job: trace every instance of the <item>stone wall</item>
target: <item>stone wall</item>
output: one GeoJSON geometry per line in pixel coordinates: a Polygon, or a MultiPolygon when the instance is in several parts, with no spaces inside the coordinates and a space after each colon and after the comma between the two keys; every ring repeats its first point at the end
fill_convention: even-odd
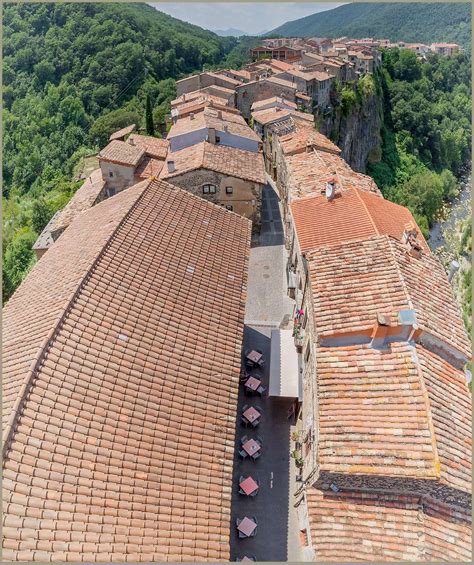
{"type": "Polygon", "coordinates": [[[228,206],[232,206],[232,211],[253,221],[253,230],[257,229],[260,224],[261,202],[262,185],[252,182],[221,174],[216,172],[203,169],[199,169],[178,175],[164,180],[209,201],[219,205],[228,206]],[[216,186],[216,194],[203,194],[203,184],[212,184],[216,186]],[[226,191],[227,186],[232,188],[232,193],[228,194],[226,191]]]}
{"type": "Polygon", "coordinates": [[[110,196],[122,190],[131,186],[137,182],[134,175],[135,167],[122,165],[102,160],[99,161],[103,179],[107,182],[107,196],[110,196]]]}
{"type": "Polygon", "coordinates": [[[270,82],[265,79],[245,84],[236,88],[236,105],[246,119],[250,119],[251,113],[251,107],[253,103],[259,101],[274,97],[279,97],[283,94],[290,101],[295,102],[295,96],[296,88],[285,87],[285,86],[270,82]]]}

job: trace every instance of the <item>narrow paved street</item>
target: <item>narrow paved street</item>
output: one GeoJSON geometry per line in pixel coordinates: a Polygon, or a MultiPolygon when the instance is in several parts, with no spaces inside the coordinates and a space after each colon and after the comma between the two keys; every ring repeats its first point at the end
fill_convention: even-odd
{"type": "MultiPolygon", "coordinates": [[[[290,458],[291,421],[287,418],[291,399],[269,398],[266,392],[263,397],[245,395],[243,385],[240,385],[236,437],[232,501],[231,559],[235,560],[244,556],[254,556],[257,561],[278,561],[297,560],[299,548],[299,541],[292,498],[290,494],[290,469],[294,462],[290,458]],[[260,437],[263,443],[262,456],[255,462],[248,457],[243,461],[239,455],[242,435],[255,438],[260,437]],[[247,428],[239,423],[244,404],[253,405],[263,413],[262,421],[256,429],[247,428]],[[256,536],[239,540],[236,528],[236,518],[256,517],[258,524],[256,536]],[[260,481],[260,492],[254,497],[239,495],[239,477],[249,475],[260,481]]],[[[252,246],[249,270],[249,283],[243,349],[258,349],[262,351],[266,360],[265,369],[252,371],[269,391],[270,339],[272,329],[287,326],[293,312],[293,302],[286,294],[286,266],[287,256],[284,246],[278,196],[271,186],[267,185],[264,190],[262,200],[262,230],[252,246]]]]}

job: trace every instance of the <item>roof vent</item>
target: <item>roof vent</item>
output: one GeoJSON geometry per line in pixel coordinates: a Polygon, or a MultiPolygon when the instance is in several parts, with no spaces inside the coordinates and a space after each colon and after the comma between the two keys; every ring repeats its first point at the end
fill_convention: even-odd
{"type": "Polygon", "coordinates": [[[339,492],[340,489],[339,488],[336,484],[332,483],[331,485],[330,483],[330,489],[334,492],[336,493],[339,492]]]}
{"type": "Polygon", "coordinates": [[[193,112],[192,112],[189,114],[190,120],[194,120],[195,116],[193,112]]]}
{"type": "Polygon", "coordinates": [[[193,274],[194,272],[194,266],[190,265],[188,265],[186,269],[186,272],[193,274]]]}
{"type": "Polygon", "coordinates": [[[228,126],[226,123],[223,127],[224,132],[228,132],[228,126]]]}
{"type": "Polygon", "coordinates": [[[168,172],[171,173],[175,171],[175,162],[172,160],[168,160],[167,163],[168,172]]]}
{"type": "Polygon", "coordinates": [[[459,270],[460,266],[459,262],[455,260],[453,260],[450,265],[450,269],[448,277],[448,281],[451,282],[454,276],[457,272],[459,270]]]}

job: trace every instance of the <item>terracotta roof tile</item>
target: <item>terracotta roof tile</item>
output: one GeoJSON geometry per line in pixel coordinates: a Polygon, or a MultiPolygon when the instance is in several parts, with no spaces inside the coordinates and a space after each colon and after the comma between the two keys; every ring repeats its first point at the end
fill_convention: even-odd
{"type": "Polygon", "coordinates": [[[128,166],[136,166],[145,153],[144,148],[133,146],[129,143],[117,140],[113,140],[103,149],[99,152],[99,160],[111,161],[112,162],[128,166]]]}
{"type": "Polygon", "coordinates": [[[279,142],[282,148],[284,155],[290,155],[304,151],[305,151],[308,144],[313,146],[318,149],[325,151],[332,152],[336,154],[340,154],[341,150],[325,136],[314,129],[303,125],[304,124],[296,124],[295,131],[284,135],[279,135],[279,142]]]}
{"type": "Polygon", "coordinates": [[[263,110],[251,112],[252,118],[257,122],[263,125],[273,122],[277,120],[281,120],[291,116],[295,119],[302,120],[307,123],[310,124],[314,123],[314,115],[290,109],[285,109],[274,107],[263,110]]]}
{"type": "Polygon", "coordinates": [[[284,98],[275,96],[267,99],[262,100],[254,102],[251,107],[252,111],[258,111],[263,108],[266,108],[280,104],[284,105],[289,108],[296,110],[297,108],[297,104],[284,98]]]}
{"type": "Polygon", "coordinates": [[[145,154],[150,157],[164,160],[166,156],[169,146],[169,142],[165,139],[156,138],[151,136],[147,136],[136,134],[131,134],[126,142],[137,147],[145,150],[145,154]]]}
{"type": "Polygon", "coordinates": [[[356,561],[371,561],[375,562],[398,561],[416,562],[421,561],[443,561],[468,562],[472,560],[470,513],[464,510],[454,511],[448,506],[425,497],[396,494],[366,493],[348,490],[336,493],[311,489],[307,493],[310,523],[316,534],[313,539],[316,562],[333,561],[337,562],[356,561]]]}
{"type": "Polygon", "coordinates": [[[319,194],[329,180],[335,179],[338,190],[344,191],[352,188],[356,188],[380,194],[380,191],[372,178],[361,173],[354,172],[340,156],[331,152],[331,143],[320,134],[319,138],[307,142],[317,148],[311,152],[303,152],[302,148],[306,137],[295,141],[289,137],[290,145],[287,140],[283,140],[284,152],[286,143],[286,151],[301,151],[298,153],[285,155],[284,161],[288,172],[288,184],[291,200],[302,198],[315,193],[319,194]]]}
{"type": "Polygon", "coordinates": [[[241,115],[214,108],[206,108],[202,111],[195,115],[193,119],[189,116],[178,119],[176,123],[171,128],[168,134],[168,139],[194,131],[206,128],[213,128],[219,131],[224,131],[225,126],[228,132],[235,135],[258,141],[261,139],[256,132],[250,128],[241,115]]]}
{"type": "Polygon", "coordinates": [[[318,458],[321,471],[423,478],[438,478],[439,460],[431,427],[429,405],[421,380],[417,363],[413,360],[415,348],[405,342],[394,343],[386,350],[373,349],[368,345],[358,345],[343,347],[320,347],[316,355],[317,365],[319,415],[319,433],[318,458]]]}
{"type": "MultiPolygon", "coordinates": [[[[373,193],[354,188],[349,190],[337,193],[335,198],[330,201],[323,195],[315,195],[293,201],[290,205],[291,211],[300,248],[302,252],[324,245],[329,245],[342,243],[357,239],[362,239],[385,234],[400,240],[407,224],[417,225],[410,211],[406,208],[391,202],[373,193]]],[[[426,252],[430,252],[429,248],[417,226],[418,240],[426,252]]]]}
{"type": "Polygon", "coordinates": [[[175,167],[175,171],[171,173],[164,167],[160,176],[165,179],[170,179],[185,172],[201,168],[210,170],[262,184],[266,183],[265,171],[263,159],[263,155],[259,153],[246,151],[222,145],[216,145],[207,142],[206,141],[169,154],[168,161],[174,161],[175,167]]]}
{"type": "Polygon", "coordinates": [[[109,138],[109,141],[114,141],[112,140],[120,139],[124,137],[132,132],[136,129],[136,124],[132,124],[130,125],[125,127],[111,134],[109,138]]]}
{"type": "Polygon", "coordinates": [[[415,309],[418,326],[470,358],[470,347],[459,311],[445,273],[437,259],[430,254],[422,253],[420,257],[414,257],[409,254],[404,244],[388,236],[384,235],[340,244],[328,245],[306,252],[314,303],[315,321],[319,335],[347,331],[356,331],[373,326],[378,313],[387,315],[394,323],[400,310],[415,309]]]}
{"type": "Polygon", "coordinates": [[[164,165],[164,160],[150,157],[146,155],[142,160],[137,168],[135,172],[135,177],[138,179],[147,179],[151,177],[159,177],[164,165]]]}
{"type": "MultiPolygon", "coordinates": [[[[230,496],[226,487],[232,480],[233,443],[250,237],[250,221],[158,180],[131,188],[81,214],[35,268],[9,302],[4,317],[9,347],[4,353],[8,363],[6,385],[22,381],[29,370],[23,357],[41,355],[29,391],[15,423],[15,431],[4,462],[4,493],[8,501],[4,506],[4,557],[14,560],[139,561],[224,561],[229,559],[230,496]]],[[[15,399],[20,392],[17,386],[6,398],[15,399]]]]}

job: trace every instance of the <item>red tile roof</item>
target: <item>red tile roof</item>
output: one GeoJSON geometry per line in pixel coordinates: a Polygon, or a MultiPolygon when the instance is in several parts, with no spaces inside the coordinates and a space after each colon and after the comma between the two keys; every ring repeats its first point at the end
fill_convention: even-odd
{"type": "Polygon", "coordinates": [[[252,112],[251,116],[258,124],[265,125],[278,120],[284,119],[292,115],[295,119],[302,120],[310,125],[314,123],[314,117],[312,114],[306,113],[291,109],[274,107],[252,112]]]}
{"type": "Polygon", "coordinates": [[[131,134],[126,142],[137,147],[144,149],[146,155],[153,158],[165,160],[167,154],[169,146],[169,142],[165,139],[155,138],[155,137],[136,134],[131,134]]]}
{"type": "Polygon", "coordinates": [[[133,146],[125,141],[113,140],[103,149],[99,153],[99,160],[107,161],[127,166],[137,166],[141,159],[145,154],[144,148],[133,146]]]}
{"type": "Polygon", "coordinates": [[[405,342],[395,343],[385,350],[374,349],[367,345],[358,345],[342,347],[320,347],[316,353],[318,389],[319,421],[318,461],[321,471],[336,473],[424,478],[438,478],[440,466],[427,395],[424,388],[418,364],[414,359],[416,349],[405,342]]]}
{"type": "Polygon", "coordinates": [[[279,136],[279,142],[282,148],[284,155],[291,155],[297,153],[305,152],[308,145],[320,150],[340,154],[341,150],[325,136],[311,127],[306,127],[301,124],[297,124],[294,132],[279,136]]]}
{"type": "Polygon", "coordinates": [[[262,184],[266,182],[264,162],[262,153],[251,152],[222,145],[215,145],[208,142],[203,142],[172,153],[168,155],[168,161],[173,161],[175,165],[175,172],[169,173],[167,167],[162,169],[161,177],[165,179],[171,179],[174,177],[190,171],[202,168],[238,178],[262,184]]]}
{"type": "Polygon", "coordinates": [[[132,124],[130,125],[125,127],[111,134],[109,138],[109,141],[111,141],[122,138],[134,131],[136,127],[136,124],[132,124]]]}
{"type": "Polygon", "coordinates": [[[138,180],[143,179],[148,179],[152,177],[159,177],[165,163],[163,159],[157,159],[147,156],[140,162],[140,163],[135,172],[135,176],[138,180]]]}
{"type": "Polygon", "coordinates": [[[336,562],[371,561],[375,562],[398,561],[410,562],[423,561],[439,561],[470,562],[472,558],[470,512],[465,510],[454,510],[445,504],[438,503],[426,497],[393,493],[365,493],[352,490],[337,492],[308,489],[307,495],[311,528],[316,532],[312,540],[315,551],[314,562],[336,562]]]}
{"type": "Polygon", "coordinates": [[[252,111],[258,111],[262,109],[262,108],[266,109],[270,107],[277,107],[278,104],[284,105],[289,108],[296,110],[298,106],[293,102],[281,97],[274,96],[267,99],[262,100],[254,102],[251,107],[252,111]]]}
{"type": "MultiPolygon", "coordinates": [[[[304,139],[291,138],[290,143],[283,141],[283,151],[300,151],[296,154],[287,154],[284,159],[288,175],[288,186],[291,200],[302,198],[315,193],[320,194],[322,189],[329,180],[335,179],[338,188],[343,191],[355,188],[380,194],[379,190],[372,178],[361,173],[354,172],[340,156],[328,151],[332,144],[329,140],[321,142],[322,150],[314,150],[309,153],[301,151],[305,143],[304,139]]],[[[308,142],[318,148],[319,140],[308,142]]],[[[324,135],[319,138],[324,141],[324,135]]]]}
{"type": "Polygon", "coordinates": [[[386,235],[339,244],[328,244],[306,253],[313,296],[315,322],[319,335],[328,335],[343,332],[354,332],[372,327],[378,313],[387,315],[394,324],[400,310],[414,309],[419,327],[446,343],[465,356],[470,358],[470,348],[460,313],[445,272],[438,260],[430,254],[422,253],[420,257],[414,257],[409,254],[404,244],[386,235]]]}
{"type": "Polygon", "coordinates": [[[330,201],[323,195],[314,194],[308,197],[293,201],[290,206],[300,249],[303,252],[324,245],[329,245],[342,243],[357,239],[363,239],[378,235],[386,234],[397,239],[401,240],[407,224],[415,226],[418,233],[418,240],[426,252],[431,252],[411,213],[407,208],[391,202],[375,194],[356,188],[336,193],[336,197],[330,201]]]}
{"type": "Polygon", "coordinates": [[[257,141],[261,140],[256,132],[250,128],[242,116],[233,112],[227,112],[223,110],[209,107],[200,112],[192,117],[188,116],[178,119],[176,123],[172,126],[168,134],[168,139],[206,128],[213,128],[219,131],[224,131],[224,127],[227,127],[227,131],[231,134],[257,141]]]}
{"type": "Polygon", "coordinates": [[[125,190],[81,215],[37,265],[11,299],[5,312],[8,406],[20,396],[26,395],[13,424],[14,433],[4,461],[4,539],[3,559],[27,561],[228,561],[234,434],[251,224],[248,220],[158,180],[125,190]],[[19,388],[27,375],[30,366],[33,370],[28,391],[19,388]]]}

